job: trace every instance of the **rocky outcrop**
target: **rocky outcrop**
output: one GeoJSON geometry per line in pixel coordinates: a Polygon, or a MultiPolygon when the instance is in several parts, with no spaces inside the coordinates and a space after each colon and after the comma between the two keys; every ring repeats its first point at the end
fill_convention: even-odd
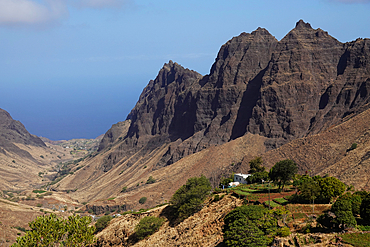
{"type": "Polygon", "coordinates": [[[127,210],[127,209],[126,205],[113,205],[109,204],[101,205],[92,205],[88,204],[83,209],[84,211],[93,212],[93,214],[98,215],[104,214],[107,212],[111,213],[114,212],[118,212],[116,213],[123,211],[123,212],[127,210]]]}
{"type": "Polygon", "coordinates": [[[19,143],[21,144],[42,147],[46,146],[42,140],[36,136],[29,133],[21,122],[12,119],[12,118],[8,112],[0,108],[0,152],[4,154],[8,151],[20,155],[21,157],[25,157],[33,159],[31,155],[26,151],[16,146],[15,143],[19,143]]]}
{"type": "MultiPolygon", "coordinates": [[[[301,20],[281,41],[277,41],[266,29],[260,28],[250,34],[244,33],[232,39],[222,46],[208,76],[202,76],[194,71],[189,70],[171,61],[163,66],[155,80],[151,81],[143,91],[136,105],[127,118],[132,121],[127,134],[120,144],[118,151],[112,152],[102,166],[106,172],[116,163],[136,154],[137,158],[130,161],[128,166],[165,143],[169,146],[157,166],[160,167],[169,165],[188,155],[199,151],[208,147],[225,143],[249,133],[257,134],[268,138],[264,144],[269,149],[276,148],[292,140],[317,133],[367,109],[369,101],[370,71],[370,39],[359,39],[353,42],[343,44],[321,29],[315,29],[301,20]]],[[[117,135],[108,134],[113,143],[117,135]]],[[[102,142],[100,150],[108,146],[102,142]]]]}
{"type": "Polygon", "coordinates": [[[7,142],[21,143],[26,145],[41,146],[45,146],[45,143],[39,138],[29,133],[21,122],[12,119],[12,118],[8,112],[2,109],[0,109],[0,137],[2,141],[0,144],[7,142]]]}

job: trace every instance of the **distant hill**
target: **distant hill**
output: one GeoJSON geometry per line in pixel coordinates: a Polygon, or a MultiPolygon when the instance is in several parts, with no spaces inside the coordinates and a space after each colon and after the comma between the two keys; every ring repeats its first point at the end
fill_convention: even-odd
{"type": "Polygon", "coordinates": [[[360,39],[346,43],[340,42],[321,29],[314,29],[301,19],[292,30],[279,42],[266,29],[260,28],[249,34],[243,33],[233,38],[221,47],[209,75],[202,76],[198,73],[171,61],[163,66],[156,78],[145,87],[137,103],[125,121],[112,126],[104,136],[97,152],[83,162],[83,168],[54,185],[53,189],[62,191],[73,190],[72,197],[84,201],[116,197],[110,203],[125,204],[128,208],[141,207],[137,202],[144,194],[148,198],[146,206],[151,206],[163,202],[190,177],[204,174],[216,184],[221,175],[234,171],[247,172],[248,161],[256,156],[263,156],[268,168],[281,158],[292,158],[299,164],[301,172],[309,171],[313,174],[331,173],[337,176],[346,176],[345,180],[359,188],[367,187],[366,183],[356,183],[354,167],[362,162],[364,170],[367,160],[366,151],[370,80],[370,39],[360,39]],[[353,142],[359,142],[358,150],[346,152],[353,142]],[[150,175],[157,180],[155,184],[145,184],[150,175]],[[339,172],[341,166],[347,168],[339,172]],[[363,124],[357,126],[357,120],[363,124]],[[126,191],[121,193],[123,186],[126,191]]]}

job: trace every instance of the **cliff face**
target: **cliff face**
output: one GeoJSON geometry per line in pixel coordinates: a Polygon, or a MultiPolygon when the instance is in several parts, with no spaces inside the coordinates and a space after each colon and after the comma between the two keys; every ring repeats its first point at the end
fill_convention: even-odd
{"type": "Polygon", "coordinates": [[[346,116],[363,111],[369,101],[368,89],[370,80],[369,48],[370,40],[357,40],[350,43],[342,44],[320,29],[315,30],[309,25],[300,20],[295,28],[290,32],[279,42],[263,77],[263,84],[259,93],[259,99],[253,109],[251,121],[247,127],[247,131],[265,136],[269,138],[266,144],[271,148],[275,148],[291,140],[319,132],[333,125],[337,124],[346,116]]]}
{"type": "MultiPolygon", "coordinates": [[[[214,145],[219,145],[249,133],[258,134],[267,138],[265,145],[268,149],[276,148],[294,139],[317,133],[339,123],[345,118],[359,113],[368,108],[370,79],[370,39],[361,39],[343,44],[321,29],[313,29],[310,24],[299,21],[296,25],[281,41],[277,41],[267,30],[260,28],[250,34],[244,33],[232,39],[222,46],[208,76],[203,76],[193,71],[186,69],[171,61],[162,68],[154,81],[150,81],[148,85],[143,91],[138,102],[127,118],[132,121],[127,133],[120,144],[119,150],[111,154],[104,162],[104,169],[109,170],[113,165],[124,157],[129,157],[139,151],[142,157],[161,145],[168,144],[167,150],[158,164],[159,167],[171,164],[183,157],[214,145]]],[[[100,151],[116,140],[112,139],[100,145],[100,151]]]]}

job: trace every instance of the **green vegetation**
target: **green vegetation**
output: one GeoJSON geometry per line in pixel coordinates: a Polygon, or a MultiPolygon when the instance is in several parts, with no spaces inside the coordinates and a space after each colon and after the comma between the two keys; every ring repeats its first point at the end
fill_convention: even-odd
{"type": "Polygon", "coordinates": [[[121,193],[122,193],[126,192],[127,188],[127,186],[126,186],[122,188],[121,193]]]}
{"type": "Polygon", "coordinates": [[[14,228],[20,231],[25,232],[26,232],[26,229],[23,227],[15,226],[14,228]]]}
{"type": "Polygon", "coordinates": [[[38,193],[41,194],[47,192],[44,190],[35,190],[31,191],[34,193],[38,193]]]}
{"type": "Polygon", "coordinates": [[[288,203],[289,201],[284,198],[278,198],[274,199],[275,201],[282,205],[284,205],[288,203]]]}
{"type": "Polygon", "coordinates": [[[171,206],[174,211],[175,216],[180,222],[196,212],[200,210],[205,199],[210,193],[212,189],[211,185],[208,179],[203,175],[200,177],[194,177],[187,180],[186,184],[179,188],[172,197],[170,201],[171,206]]]}
{"type": "Polygon", "coordinates": [[[286,235],[287,229],[279,230],[278,221],[273,212],[262,206],[250,205],[245,205],[235,209],[226,215],[224,221],[225,224],[223,229],[224,237],[224,243],[227,247],[260,246],[269,246],[276,235],[286,235]]]}
{"type": "Polygon", "coordinates": [[[277,203],[271,200],[272,201],[265,201],[265,205],[268,207],[269,206],[273,208],[278,207],[281,205],[277,203]]]}
{"type": "Polygon", "coordinates": [[[233,182],[234,177],[234,173],[233,173],[228,177],[226,178],[222,177],[220,182],[219,187],[222,188],[222,184],[223,185],[227,187],[229,183],[233,182]]]}
{"type": "Polygon", "coordinates": [[[354,216],[353,217],[351,201],[347,199],[343,198],[344,199],[338,199],[333,205],[331,209],[331,210],[336,216],[336,217],[333,221],[337,226],[342,228],[343,229],[346,227],[352,227],[356,226],[356,220],[354,216]]]}
{"type": "Polygon", "coordinates": [[[94,242],[94,234],[95,228],[89,226],[91,219],[90,217],[70,216],[66,220],[53,214],[49,215],[39,216],[33,221],[29,223],[30,231],[27,231],[25,235],[17,238],[16,243],[11,246],[15,247],[44,246],[85,246],[94,242]]]}
{"type": "Polygon", "coordinates": [[[146,202],[147,198],[145,197],[141,197],[139,200],[140,205],[141,204],[144,204],[146,202]]]}
{"type": "Polygon", "coordinates": [[[345,234],[341,235],[344,243],[347,243],[357,247],[370,247],[370,233],[347,233],[349,234],[345,234]]]}
{"type": "Polygon", "coordinates": [[[347,153],[349,151],[351,151],[357,148],[357,143],[353,143],[349,149],[347,149],[347,153]]]}
{"type": "Polygon", "coordinates": [[[146,184],[151,184],[156,182],[156,181],[151,175],[146,182],[146,184]]]}
{"type": "Polygon", "coordinates": [[[164,219],[152,216],[147,216],[143,218],[142,218],[139,223],[135,228],[135,234],[137,239],[140,240],[141,240],[151,235],[157,231],[159,230],[165,220],[164,219]]]}
{"type": "Polygon", "coordinates": [[[361,218],[363,218],[365,220],[370,222],[370,194],[368,194],[362,201],[360,208],[360,212],[361,218]]]}
{"type": "Polygon", "coordinates": [[[95,229],[95,233],[97,233],[101,231],[107,227],[112,218],[111,216],[107,215],[100,217],[97,221],[95,225],[96,231],[95,229]]]}
{"type": "Polygon", "coordinates": [[[316,201],[320,203],[328,203],[332,201],[336,198],[344,193],[346,187],[344,183],[337,179],[333,177],[327,177],[323,178],[319,176],[311,177],[307,175],[302,176],[297,176],[297,177],[293,184],[297,189],[298,193],[294,197],[294,201],[302,203],[312,202],[316,201]]]}
{"type": "Polygon", "coordinates": [[[295,163],[291,160],[287,159],[278,162],[272,167],[269,173],[269,175],[270,179],[274,181],[274,183],[278,184],[279,188],[278,187],[279,191],[283,190],[284,187],[287,182],[293,178],[293,177],[296,173],[298,168],[296,163],[295,163]]]}
{"type": "Polygon", "coordinates": [[[249,162],[250,168],[249,173],[253,176],[249,176],[247,179],[248,183],[259,183],[263,181],[267,181],[269,177],[269,175],[267,171],[265,171],[265,167],[261,166],[263,162],[261,157],[256,157],[256,158],[252,160],[249,162]]]}

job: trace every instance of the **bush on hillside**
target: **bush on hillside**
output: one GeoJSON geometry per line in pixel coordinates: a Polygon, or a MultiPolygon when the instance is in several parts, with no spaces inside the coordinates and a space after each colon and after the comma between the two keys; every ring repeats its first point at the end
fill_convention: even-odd
{"type": "Polygon", "coordinates": [[[147,198],[148,197],[141,197],[139,200],[139,202],[140,204],[144,204],[146,202],[147,198]]]}
{"type": "Polygon", "coordinates": [[[174,214],[177,219],[181,221],[198,211],[202,208],[202,205],[205,199],[210,193],[212,189],[211,185],[208,179],[203,175],[200,177],[194,177],[187,180],[186,184],[179,188],[172,197],[170,201],[172,209],[174,210],[174,214]]]}
{"type": "Polygon", "coordinates": [[[95,227],[90,227],[91,219],[90,217],[81,217],[77,215],[69,216],[67,220],[61,217],[57,217],[54,213],[49,215],[39,216],[33,221],[29,223],[30,231],[27,231],[25,235],[17,238],[16,243],[12,245],[13,247],[34,246],[86,246],[94,242],[94,235],[95,227]]]}
{"type": "Polygon", "coordinates": [[[97,221],[95,225],[96,229],[95,233],[97,233],[101,231],[107,227],[112,218],[111,216],[107,215],[100,217],[97,221]]]}
{"type": "Polygon", "coordinates": [[[157,231],[159,230],[165,220],[164,219],[152,216],[147,216],[143,218],[142,218],[138,224],[135,228],[135,234],[137,239],[140,240],[141,240],[151,235],[157,231]]]}

